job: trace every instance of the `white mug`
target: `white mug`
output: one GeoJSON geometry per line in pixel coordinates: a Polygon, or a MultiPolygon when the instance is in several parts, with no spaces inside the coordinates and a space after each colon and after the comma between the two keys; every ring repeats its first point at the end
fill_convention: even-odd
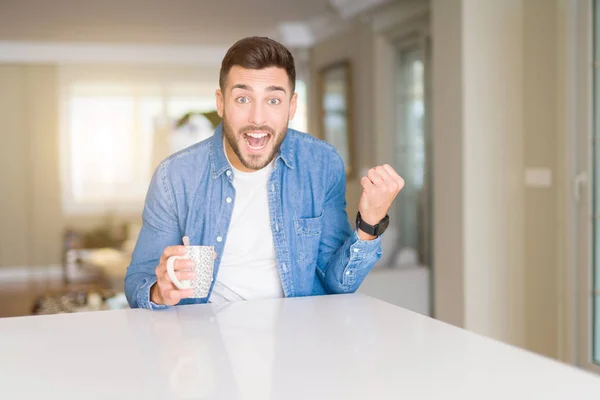
{"type": "Polygon", "coordinates": [[[170,279],[177,288],[182,289],[193,289],[193,298],[203,298],[207,297],[213,280],[214,256],[214,246],[185,246],[188,255],[182,256],[172,256],[167,259],[167,272],[170,279]],[[176,275],[174,269],[174,264],[177,259],[191,259],[195,264],[193,270],[197,276],[192,280],[179,280],[176,275]]]}

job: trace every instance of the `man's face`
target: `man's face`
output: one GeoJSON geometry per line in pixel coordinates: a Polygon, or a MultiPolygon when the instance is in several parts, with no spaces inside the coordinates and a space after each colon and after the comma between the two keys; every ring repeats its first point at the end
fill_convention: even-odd
{"type": "Polygon", "coordinates": [[[263,168],[271,162],[279,152],[279,148],[285,137],[289,121],[294,117],[297,101],[297,95],[291,93],[291,87],[287,73],[284,68],[273,67],[257,70],[233,66],[229,71],[223,91],[217,89],[216,96],[218,113],[223,120],[223,131],[226,138],[226,149],[229,160],[235,168],[247,172],[255,171],[263,168]]]}

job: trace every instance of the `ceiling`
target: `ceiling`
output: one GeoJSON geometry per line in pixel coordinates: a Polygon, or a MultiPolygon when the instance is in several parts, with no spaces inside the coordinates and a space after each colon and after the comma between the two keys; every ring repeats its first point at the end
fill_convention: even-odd
{"type": "MultiPolygon", "coordinates": [[[[0,41],[88,42],[145,44],[229,46],[241,37],[252,35],[271,35],[281,29],[281,23],[306,22],[333,11],[337,7],[357,0],[50,0],[0,0],[0,41]]],[[[296,28],[290,32],[299,32],[296,28]]]]}

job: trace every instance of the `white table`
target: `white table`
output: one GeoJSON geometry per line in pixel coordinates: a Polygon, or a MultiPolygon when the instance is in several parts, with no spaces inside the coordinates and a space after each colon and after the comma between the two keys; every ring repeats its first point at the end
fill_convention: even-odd
{"type": "Polygon", "coordinates": [[[224,399],[578,399],[600,399],[600,378],[588,373],[504,344],[494,341],[362,295],[345,295],[279,300],[268,300],[236,303],[223,307],[204,305],[178,307],[165,311],[129,310],[0,319],[0,399],[157,399],[180,398],[224,399]]]}

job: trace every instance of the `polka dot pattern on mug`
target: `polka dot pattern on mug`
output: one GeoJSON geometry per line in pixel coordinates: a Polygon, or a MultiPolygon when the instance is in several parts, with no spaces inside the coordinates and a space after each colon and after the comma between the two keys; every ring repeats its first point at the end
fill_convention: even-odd
{"type": "Polygon", "coordinates": [[[198,298],[203,298],[207,297],[213,280],[214,256],[214,248],[211,246],[187,246],[188,256],[195,264],[195,268],[196,278],[190,283],[194,293],[193,297],[198,298]]]}

